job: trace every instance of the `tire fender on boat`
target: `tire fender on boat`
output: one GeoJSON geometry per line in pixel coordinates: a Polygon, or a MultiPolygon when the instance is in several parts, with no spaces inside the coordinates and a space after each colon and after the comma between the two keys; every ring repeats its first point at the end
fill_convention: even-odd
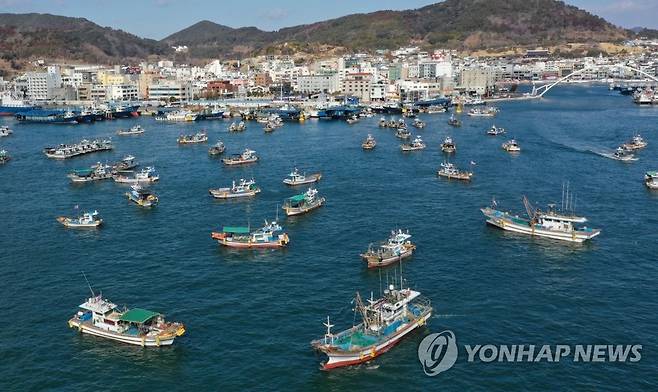
{"type": "Polygon", "coordinates": [[[141,346],[143,347],[145,346],[145,342],[146,338],[147,337],[143,336],[141,338],[141,346]]]}
{"type": "Polygon", "coordinates": [[[377,353],[376,348],[377,347],[373,347],[371,350],[370,355],[373,359],[375,357],[377,353]]]}
{"type": "Polygon", "coordinates": [[[155,341],[156,339],[156,345],[159,346],[160,346],[160,339],[159,335],[157,335],[155,341]]]}

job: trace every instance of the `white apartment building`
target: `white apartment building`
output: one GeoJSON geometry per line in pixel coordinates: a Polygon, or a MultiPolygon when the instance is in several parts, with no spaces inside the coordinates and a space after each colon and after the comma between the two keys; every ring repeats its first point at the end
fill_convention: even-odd
{"type": "Polygon", "coordinates": [[[59,74],[46,72],[28,72],[20,78],[17,84],[24,89],[25,89],[27,98],[34,100],[47,100],[52,99],[54,89],[61,86],[61,78],[59,74]]]}
{"type": "Polygon", "coordinates": [[[311,93],[320,92],[333,93],[340,90],[340,86],[338,73],[327,73],[325,74],[302,75],[297,77],[297,90],[303,93],[311,93]]]}
{"type": "Polygon", "coordinates": [[[117,85],[111,85],[106,87],[106,97],[108,100],[119,101],[133,101],[139,99],[139,90],[137,84],[121,84],[117,85]]]}
{"type": "Polygon", "coordinates": [[[192,84],[188,82],[167,81],[154,84],[150,84],[148,87],[148,98],[155,100],[168,100],[173,97],[175,99],[179,101],[187,101],[193,99],[193,91],[192,84]]]}

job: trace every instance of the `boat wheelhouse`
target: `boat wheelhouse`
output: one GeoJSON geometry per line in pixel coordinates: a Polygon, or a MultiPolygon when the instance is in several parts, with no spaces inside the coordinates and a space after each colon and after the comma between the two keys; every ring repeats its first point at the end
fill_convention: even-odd
{"type": "Polygon", "coordinates": [[[99,295],[95,295],[92,290],[92,296],[84,303],[79,306],[79,310],[68,322],[69,327],[78,330],[79,332],[124,343],[146,347],[153,347],[172,345],[176,337],[182,336],[185,332],[184,324],[174,322],[166,322],[163,315],[157,312],[137,308],[120,311],[117,305],[99,295]]]}

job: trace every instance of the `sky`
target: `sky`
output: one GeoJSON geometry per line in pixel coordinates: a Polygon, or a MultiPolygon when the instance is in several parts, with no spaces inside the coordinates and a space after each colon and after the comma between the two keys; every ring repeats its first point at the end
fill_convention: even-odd
{"type": "MultiPolygon", "coordinates": [[[[329,19],[353,13],[361,13],[387,9],[398,10],[416,8],[438,2],[438,0],[253,0],[66,0],[0,0],[0,12],[26,13],[35,12],[86,18],[100,25],[121,29],[142,37],[160,39],[202,20],[208,20],[232,27],[255,26],[263,30],[271,31],[286,27],[329,19]]],[[[628,28],[640,26],[658,29],[658,0],[566,0],[566,3],[585,9],[617,25],[628,28]]]]}

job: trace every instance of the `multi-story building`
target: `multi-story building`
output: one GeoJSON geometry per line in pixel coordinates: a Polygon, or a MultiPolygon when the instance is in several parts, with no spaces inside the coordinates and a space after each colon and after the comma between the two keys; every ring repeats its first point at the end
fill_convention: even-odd
{"type": "Polygon", "coordinates": [[[106,86],[106,96],[108,100],[119,101],[133,101],[139,99],[139,90],[137,84],[115,84],[113,85],[106,86]]]}
{"type": "Polygon", "coordinates": [[[333,93],[340,90],[340,88],[338,73],[329,73],[308,75],[298,76],[297,81],[297,90],[303,93],[314,93],[318,92],[333,93]]]}
{"type": "Polygon", "coordinates": [[[346,75],[342,82],[342,92],[345,94],[357,97],[361,100],[367,102],[371,102],[372,80],[372,74],[368,73],[358,72],[356,73],[350,73],[346,75]]]}
{"type": "Polygon", "coordinates": [[[26,97],[33,100],[48,100],[53,98],[54,89],[61,86],[61,78],[59,74],[47,72],[28,72],[21,77],[20,77],[16,84],[19,89],[25,91],[26,97]]]}
{"type": "Polygon", "coordinates": [[[162,81],[159,83],[148,85],[148,95],[149,99],[158,100],[167,100],[172,99],[180,101],[190,101],[193,97],[193,93],[192,84],[188,82],[170,81],[162,81]]]}

